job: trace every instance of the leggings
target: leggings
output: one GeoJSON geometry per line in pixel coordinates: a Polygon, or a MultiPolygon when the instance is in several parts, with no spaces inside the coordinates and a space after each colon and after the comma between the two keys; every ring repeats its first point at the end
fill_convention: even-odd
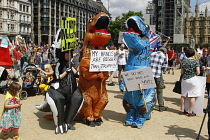
{"type": "Polygon", "coordinates": [[[208,98],[208,105],[207,109],[208,113],[208,120],[207,125],[209,137],[210,135],[210,98],[208,98]]]}
{"type": "Polygon", "coordinates": [[[206,83],[206,87],[208,95],[209,95],[210,85],[210,83],[206,83]]]}

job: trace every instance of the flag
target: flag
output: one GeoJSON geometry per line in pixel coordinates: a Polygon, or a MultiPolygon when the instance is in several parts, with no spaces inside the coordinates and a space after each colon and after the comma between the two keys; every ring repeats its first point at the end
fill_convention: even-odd
{"type": "Polygon", "coordinates": [[[150,39],[150,49],[151,51],[155,50],[156,47],[160,38],[160,36],[159,35],[155,33],[150,30],[149,41],[150,39]]]}
{"type": "Polygon", "coordinates": [[[0,43],[0,55],[1,53],[0,58],[0,66],[5,67],[7,69],[12,68],[13,64],[13,62],[10,56],[10,53],[8,45],[9,45],[9,39],[7,37],[3,37],[0,39],[2,39],[0,43]]]}
{"type": "Polygon", "coordinates": [[[5,67],[7,69],[12,68],[13,64],[13,62],[10,56],[9,48],[0,47],[0,55],[1,53],[0,58],[0,66],[5,67]]]}

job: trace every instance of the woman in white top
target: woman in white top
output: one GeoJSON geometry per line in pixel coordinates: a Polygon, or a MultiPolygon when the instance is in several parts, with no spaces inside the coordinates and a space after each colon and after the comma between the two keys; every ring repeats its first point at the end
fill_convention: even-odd
{"type": "Polygon", "coordinates": [[[124,48],[126,46],[123,44],[121,44],[119,48],[118,64],[118,82],[120,82],[121,78],[121,72],[125,70],[124,69],[126,64],[126,52],[124,48]]]}

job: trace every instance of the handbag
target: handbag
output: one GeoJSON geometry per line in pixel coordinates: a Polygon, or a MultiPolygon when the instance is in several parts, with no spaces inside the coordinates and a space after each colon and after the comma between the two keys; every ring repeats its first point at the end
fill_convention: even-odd
{"type": "Polygon", "coordinates": [[[206,83],[210,83],[210,74],[208,74],[206,78],[206,83]]]}
{"type": "Polygon", "coordinates": [[[180,94],[181,94],[181,81],[176,81],[175,85],[173,89],[173,92],[180,94]]]}

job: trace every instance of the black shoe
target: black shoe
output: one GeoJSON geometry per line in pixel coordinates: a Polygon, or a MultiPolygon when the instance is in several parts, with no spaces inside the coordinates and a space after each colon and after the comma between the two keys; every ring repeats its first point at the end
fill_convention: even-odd
{"type": "Polygon", "coordinates": [[[93,127],[95,127],[95,125],[94,121],[89,121],[88,126],[93,127]]]}
{"type": "Polygon", "coordinates": [[[192,113],[188,113],[187,116],[190,117],[196,116],[196,115],[193,111],[192,113]]]}
{"type": "Polygon", "coordinates": [[[14,78],[10,78],[13,80],[18,80],[18,78],[12,77],[14,78]]]}
{"type": "Polygon", "coordinates": [[[167,107],[163,106],[160,106],[159,109],[160,112],[167,111],[167,107]]]}
{"type": "Polygon", "coordinates": [[[71,124],[67,124],[68,129],[71,130],[75,130],[76,128],[71,124]]]}
{"type": "Polygon", "coordinates": [[[84,120],[82,121],[87,125],[91,127],[95,127],[95,125],[94,121],[84,120]]]}
{"type": "Polygon", "coordinates": [[[12,80],[15,82],[19,82],[19,80],[15,78],[12,80]]]}
{"type": "Polygon", "coordinates": [[[188,112],[184,110],[184,112],[180,111],[179,114],[180,115],[187,115],[188,113],[188,112]]]}
{"type": "Polygon", "coordinates": [[[101,118],[99,118],[94,121],[94,122],[96,126],[100,126],[103,122],[101,118]]]}
{"type": "Polygon", "coordinates": [[[115,84],[113,83],[109,83],[108,86],[115,86],[115,84]]]}
{"type": "Polygon", "coordinates": [[[203,113],[208,113],[208,109],[203,109],[203,113]]]}

